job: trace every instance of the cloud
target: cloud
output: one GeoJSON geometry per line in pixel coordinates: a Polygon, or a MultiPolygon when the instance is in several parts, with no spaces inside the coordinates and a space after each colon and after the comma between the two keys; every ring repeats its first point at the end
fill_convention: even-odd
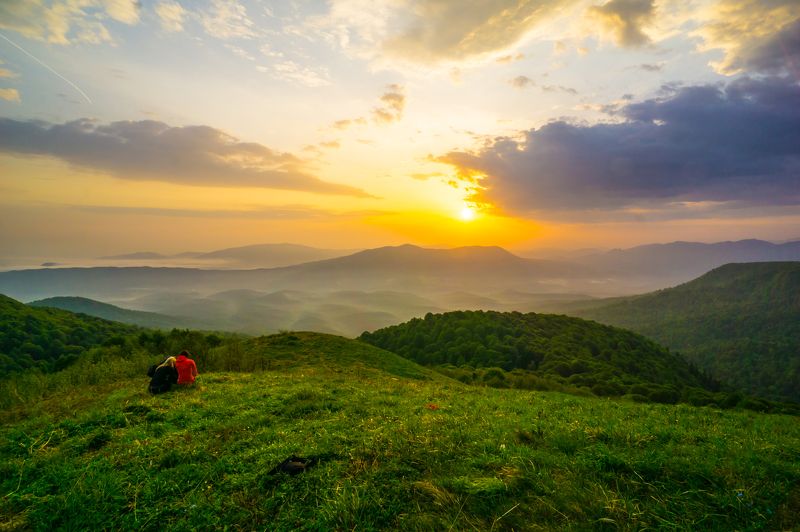
{"type": "Polygon", "coordinates": [[[287,60],[274,64],[271,68],[260,68],[259,70],[272,73],[275,78],[309,87],[320,87],[332,85],[329,76],[328,70],[324,68],[316,70],[303,66],[291,60],[287,60]]]}
{"type": "Polygon", "coordinates": [[[0,99],[12,102],[17,102],[17,103],[21,102],[21,98],[18,90],[11,88],[0,88],[0,99]]]}
{"type": "Polygon", "coordinates": [[[587,10],[587,14],[593,21],[597,22],[602,30],[607,34],[619,45],[625,47],[638,47],[649,43],[650,39],[644,32],[642,28],[653,22],[655,11],[654,0],[611,0],[601,6],[592,6],[587,10]]]}
{"type": "Polygon", "coordinates": [[[108,19],[130,25],[138,23],[140,19],[140,6],[138,0],[54,0],[50,2],[43,0],[2,0],[0,4],[0,29],[6,29],[19,33],[27,38],[62,45],[77,43],[85,43],[96,44],[114,41],[105,24],[108,19]]]}
{"type": "MultiPolygon", "coordinates": [[[[378,124],[387,124],[401,120],[404,112],[406,100],[403,86],[396,84],[391,84],[386,86],[385,92],[380,96],[378,105],[372,109],[371,113],[373,121],[378,124]]],[[[333,122],[330,127],[339,130],[345,130],[353,127],[366,125],[369,121],[363,116],[350,119],[343,119],[333,122]]]]}
{"type": "Polygon", "coordinates": [[[75,166],[108,173],[121,179],[148,180],[200,186],[251,187],[305,191],[317,193],[370,197],[360,189],[323,181],[308,173],[305,163],[294,155],[278,152],[257,143],[243,142],[219,130],[206,126],[173,127],[158,121],[120,121],[104,125],[86,118],[61,124],[0,118],[0,152],[55,157],[75,166]]]}
{"type": "Polygon", "coordinates": [[[662,70],[664,66],[663,64],[655,64],[643,63],[633,68],[636,68],[648,72],[658,72],[662,70]]]}
{"type": "Polygon", "coordinates": [[[387,90],[380,98],[381,105],[372,110],[373,119],[378,123],[391,123],[402,119],[406,101],[402,86],[395,84],[387,85],[387,90]]]}
{"type": "Polygon", "coordinates": [[[255,36],[254,23],[248,16],[245,6],[235,0],[213,0],[210,7],[200,15],[200,20],[203,27],[208,34],[218,39],[250,38],[255,36]]]}
{"type": "Polygon", "coordinates": [[[535,85],[535,81],[528,77],[523,75],[520,75],[510,80],[509,84],[516,88],[525,88],[529,86],[535,85]]]}
{"type": "Polygon", "coordinates": [[[511,63],[525,59],[525,55],[521,53],[517,53],[515,54],[510,54],[504,55],[495,59],[495,62],[501,64],[506,64],[511,63]]]}
{"type": "Polygon", "coordinates": [[[333,40],[341,46],[371,57],[383,57],[389,61],[400,60],[426,64],[471,60],[477,57],[491,59],[497,54],[507,54],[530,33],[544,23],[548,22],[564,8],[576,4],[580,0],[475,0],[465,4],[462,0],[331,0],[329,14],[314,23],[320,33],[336,36],[333,40]]]}
{"type": "Polygon", "coordinates": [[[792,72],[797,78],[800,67],[800,9],[796,0],[719,0],[711,9],[703,14],[705,22],[696,33],[704,40],[702,48],[706,50],[721,49],[724,53],[723,59],[712,64],[716,70],[725,74],[733,74],[744,71],[774,74],[792,72]]]}
{"type": "Polygon", "coordinates": [[[150,207],[140,207],[97,205],[73,205],[72,208],[82,211],[106,215],[125,215],[148,216],[201,218],[227,218],[266,220],[282,220],[323,219],[337,217],[352,217],[375,216],[389,214],[385,211],[364,210],[360,211],[348,211],[336,212],[305,205],[284,205],[255,207],[248,209],[185,209],[150,207]]]}
{"type": "Polygon", "coordinates": [[[169,32],[179,32],[183,30],[183,23],[186,12],[178,2],[167,0],[159,3],[155,6],[155,11],[160,20],[162,29],[169,32]]]}
{"type": "Polygon", "coordinates": [[[504,211],[520,214],[593,211],[613,213],[635,208],[662,209],[676,202],[727,202],[743,206],[800,205],[800,85],[788,78],[771,77],[758,79],[743,78],[723,86],[691,86],[679,88],[661,97],[623,106],[619,112],[624,122],[610,124],[578,125],[560,121],[523,132],[521,138],[497,138],[476,152],[453,151],[435,159],[454,167],[464,181],[475,189],[471,201],[491,204],[504,211]]]}
{"type": "Polygon", "coordinates": [[[515,88],[522,89],[529,87],[538,87],[544,92],[561,92],[574,95],[578,95],[578,91],[572,88],[559,85],[542,85],[530,78],[526,76],[521,75],[509,80],[509,84],[515,88]]]}
{"type": "Polygon", "coordinates": [[[140,5],[138,0],[106,0],[101,3],[110,17],[115,20],[130,25],[135,24],[139,22],[139,17],[140,5]]]}
{"type": "Polygon", "coordinates": [[[367,122],[366,119],[360,117],[355,119],[346,119],[338,120],[333,123],[331,127],[340,130],[344,130],[356,125],[366,125],[367,122]]]}

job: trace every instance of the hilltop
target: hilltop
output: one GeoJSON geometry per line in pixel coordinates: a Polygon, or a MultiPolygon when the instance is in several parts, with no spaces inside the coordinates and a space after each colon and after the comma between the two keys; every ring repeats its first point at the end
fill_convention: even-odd
{"type": "Polygon", "coordinates": [[[413,319],[406,323],[363,334],[361,340],[404,356],[424,365],[458,367],[462,370],[446,369],[444,373],[472,383],[478,375],[474,368],[496,368],[481,375],[480,382],[497,386],[531,387],[548,389],[548,382],[571,387],[576,390],[601,396],[628,396],[641,401],[676,402],[681,400],[704,404],[715,402],[711,392],[717,392],[716,385],[681,358],[640,335],[620,329],[566,316],[529,313],[502,313],[491,311],[457,311],[437,315],[429,314],[423,319],[413,319]]]}
{"type": "Polygon", "coordinates": [[[275,530],[318,529],[527,529],[533,523],[550,530],[635,528],[790,529],[798,526],[800,429],[793,419],[780,416],[667,405],[639,404],[556,393],[469,387],[382,350],[356,341],[312,333],[286,333],[263,338],[234,340],[196,352],[201,372],[197,386],[154,397],[144,391],[147,380],[142,373],[155,354],[125,355],[114,350],[45,378],[0,382],[2,397],[14,397],[7,386],[31,393],[37,382],[49,387],[42,396],[1,411],[0,448],[0,516],[5,527],[27,529],[269,528],[275,530]],[[271,472],[282,460],[294,455],[315,460],[313,466],[297,476],[271,472]],[[94,364],[121,368],[115,376],[93,371],[94,364]]]}
{"type": "Polygon", "coordinates": [[[97,317],[108,320],[151,328],[161,328],[168,329],[172,328],[201,327],[197,322],[189,319],[150,312],[132,310],[82,297],[53,297],[27,303],[30,306],[55,308],[97,317]]]}
{"type": "Polygon", "coordinates": [[[715,377],[747,392],[773,399],[800,402],[800,262],[727,264],[683,285],[639,296],[592,302],[580,309],[580,304],[572,304],[571,314],[636,331],[677,351],[715,377]]]}
{"type": "Polygon", "coordinates": [[[132,326],[52,308],[33,308],[0,294],[0,368],[2,374],[34,367],[46,370],[56,370],[64,368],[74,361],[90,347],[112,341],[116,341],[124,336],[136,333],[138,329],[132,326]]]}

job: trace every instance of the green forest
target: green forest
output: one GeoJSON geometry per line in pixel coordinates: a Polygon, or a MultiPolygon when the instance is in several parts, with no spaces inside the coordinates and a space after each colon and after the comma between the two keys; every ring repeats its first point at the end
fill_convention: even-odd
{"type": "Polygon", "coordinates": [[[73,362],[90,347],[107,343],[122,342],[124,337],[135,333],[138,330],[134,327],[93,317],[50,308],[33,308],[0,294],[0,371],[5,373],[32,368],[38,368],[45,371],[59,370],[73,362]]]}
{"type": "Polygon", "coordinates": [[[689,283],[648,294],[593,304],[592,308],[570,312],[575,315],[635,331],[680,353],[715,378],[748,393],[775,400],[800,402],[800,262],[777,263],[730,264],[716,269],[689,283]]]}
{"type": "Polygon", "coordinates": [[[482,311],[457,311],[441,314],[428,314],[422,319],[413,319],[405,323],[361,335],[360,340],[396,353],[424,365],[437,367],[440,372],[464,382],[491,386],[554,390],[601,396],[625,396],[635,401],[668,403],[685,402],[697,405],[738,406],[760,410],[777,409],[796,410],[792,405],[779,405],[755,399],[721,388],[719,384],[682,358],[641,335],[617,328],[567,316],[530,313],[482,311]]]}

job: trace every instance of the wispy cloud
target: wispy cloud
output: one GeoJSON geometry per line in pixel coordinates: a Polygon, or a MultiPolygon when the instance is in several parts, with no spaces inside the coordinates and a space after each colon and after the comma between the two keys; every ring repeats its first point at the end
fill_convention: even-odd
{"type": "Polygon", "coordinates": [[[0,99],[12,102],[17,102],[17,103],[21,102],[21,98],[19,93],[17,89],[11,88],[0,88],[0,99]]]}
{"type": "Polygon", "coordinates": [[[50,1],[40,0],[2,0],[0,4],[0,28],[17,32],[27,38],[62,45],[77,43],[85,43],[96,44],[114,41],[105,23],[110,20],[130,25],[138,23],[140,19],[140,3],[136,0],[54,0],[50,1]]]}
{"type": "Polygon", "coordinates": [[[389,123],[398,121],[402,118],[406,100],[404,94],[403,87],[397,84],[387,85],[387,90],[380,98],[381,105],[373,109],[372,114],[374,120],[379,123],[389,123]]]}
{"type": "MultiPolygon", "coordinates": [[[[398,84],[391,84],[386,87],[385,92],[380,96],[378,105],[373,108],[370,114],[373,122],[380,125],[389,124],[401,120],[405,109],[406,99],[404,87],[398,84]]],[[[369,121],[365,116],[353,118],[337,120],[331,124],[331,128],[339,130],[345,130],[357,126],[362,126],[367,125],[369,121]]]]}
{"type": "Polygon", "coordinates": [[[187,209],[101,205],[73,205],[72,208],[82,211],[106,215],[147,216],[192,218],[208,218],[274,220],[291,220],[341,218],[353,218],[391,214],[387,211],[373,210],[333,211],[305,205],[283,205],[257,206],[241,209],[187,209]]]}
{"type": "Polygon", "coordinates": [[[637,47],[650,43],[650,37],[644,32],[644,28],[653,22],[655,17],[655,5],[653,0],[612,0],[600,6],[593,6],[588,9],[587,13],[590,18],[599,24],[598,28],[602,30],[619,45],[625,47],[637,47]]]}
{"type": "Polygon", "coordinates": [[[330,74],[326,68],[322,68],[314,69],[301,65],[294,61],[288,60],[283,60],[269,67],[256,67],[260,71],[270,73],[277,79],[309,87],[321,87],[331,85],[330,74]]]}
{"type": "Polygon", "coordinates": [[[509,61],[517,58],[511,50],[531,32],[542,24],[550,21],[563,8],[577,4],[581,0],[497,0],[466,3],[460,0],[331,0],[328,14],[313,21],[314,28],[321,34],[329,36],[331,43],[365,56],[381,60],[396,67],[396,60],[427,64],[448,63],[484,58],[491,61],[501,54],[501,58],[507,55],[509,61]]]}
{"type": "Polygon", "coordinates": [[[516,88],[525,88],[529,86],[535,85],[535,81],[528,77],[523,75],[519,75],[509,81],[509,84],[516,88]]]}
{"type": "Polygon", "coordinates": [[[335,129],[344,130],[354,126],[362,125],[366,125],[367,121],[362,117],[352,119],[346,119],[338,120],[333,123],[331,127],[335,129]]]}
{"type": "Polygon", "coordinates": [[[317,193],[370,197],[364,190],[321,180],[311,174],[304,161],[293,155],[276,151],[257,143],[243,142],[217,129],[206,126],[173,127],[158,121],[128,121],[103,124],[87,119],[58,124],[0,118],[0,152],[57,157],[75,166],[101,171],[122,179],[159,181],[201,186],[250,187],[305,191],[317,193]]]}
{"type": "Polygon", "coordinates": [[[256,35],[254,23],[249,17],[245,6],[236,0],[213,0],[209,8],[200,14],[200,22],[207,33],[213,37],[221,39],[250,38],[256,35]]]}
{"type": "Polygon", "coordinates": [[[560,85],[542,84],[538,83],[534,80],[524,75],[521,75],[509,80],[509,84],[514,87],[520,89],[531,87],[537,87],[544,92],[560,92],[577,96],[578,92],[576,89],[560,85]]]}
{"type": "Polygon", "coordinates": [[[183,30],[184,20],[186,15],[186,11],[178,2],[170,0],[166,0],[158,3],[154,8],[156,13],[159,18],[162,29],[171,32],[179,32],[183,30]]]}
{"type": "MultiPolygon", "coordinates": [[[[12,71],[2,67],[0,67],[0,78],[17,78],[18,74],[12,71]]],[[[0,65],[4,64],[4,63],[1,59],[0,61],[0,65]]]]}
{"type": "Polygon", "coordinates": [[[663,70],[664,65],[660,63],[656,64],[650,63],[644,63],[632,68],[634,68],[648,72],[658,72],[663,70]]]}
{"type": "Polygon", "coordinates": [[[523,60],[526,56],[522,53],[516,53],[514,54],[507,54],[499,57],[495,59],[495,62],[501,64],[506,64],[515,62],[523,60]]]}

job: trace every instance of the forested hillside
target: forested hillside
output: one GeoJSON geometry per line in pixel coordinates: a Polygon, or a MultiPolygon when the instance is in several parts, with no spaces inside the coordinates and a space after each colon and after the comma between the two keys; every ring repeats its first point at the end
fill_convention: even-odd
{"type": "Polygon", "coordinates": [[[361,335],[361,340],[394,352],[425,365],[459,367],[460,371],[445,368],[445,373],[465,381],[473,380],[477,374],[472,368],[496,368],[490,371],[479,372],[485,385],[526,387],[526,378],[530,387],[545,386],[541,379],[604,396],[632,395],[634,399],[664,402],[688,401],[698,404],[706,404],[726,399],[712,394],[717,390],[714,382],[704,376],[679,356],[635,333],[571,317],[531,313],[527,314],[474,311],[460,311],[441,314],[427,314],[424,319],[413,319],[406,323],[361,335]]]}
{"type": "Polygon", "coordinates": [[[50,307],[65,310],[76,313],[80,313],[105,319],[144,327],[165,329],[189,327],[193,326],[203,328],[199,320],[192,320],[158,313],[132,310],[82,297],[76,297],[60,296],[34,301],[27,305],[35,307],[50,307]]]}
{"type": "Polygon", "coordinates": [[[136,327],[52,308],[33,308],[0,294],[0,371],[6,373],[32,367],[48,370],[60,369],[68,365],[89,347],[119,340],[138,331],[136,327]]]}
{"type": "Polygon", "coordinates": [[[594,302],[591,308],[569,312],[574,315],[633,330],[675,350],[716,378],[753,394],[772,399],[800,402],[800,262],[776,262],[769,263],[731,264],[720,267],[695,280],[677,287],[639,296],[614,300],[605,304],[594,302]]]}

